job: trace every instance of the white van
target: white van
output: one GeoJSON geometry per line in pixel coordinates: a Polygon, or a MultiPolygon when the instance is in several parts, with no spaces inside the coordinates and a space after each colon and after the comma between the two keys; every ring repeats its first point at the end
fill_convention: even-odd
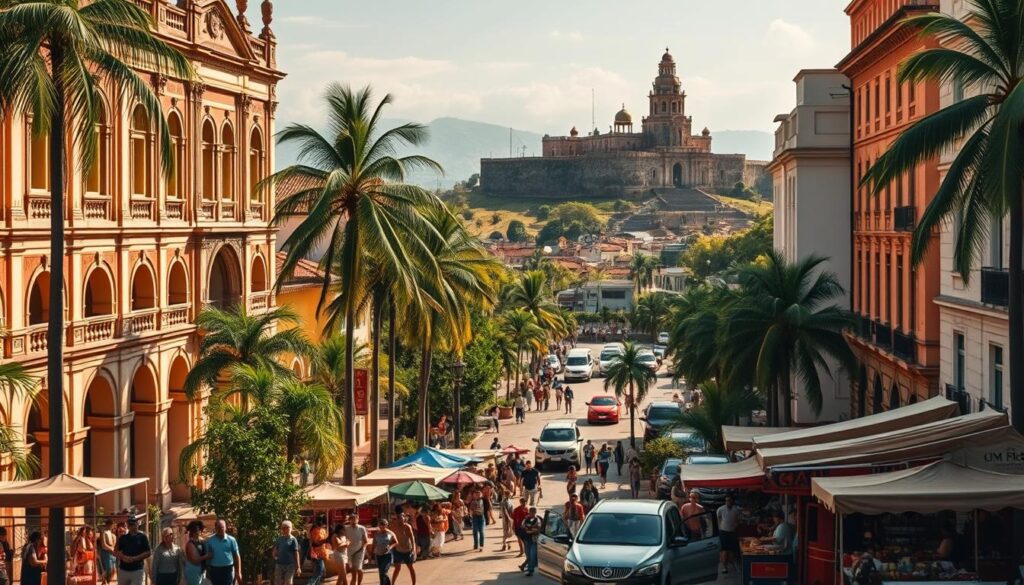
{"type": "Polygon", "coordinates": [[[563,377],[565,381],[578,380],[589,381],[592,376],[594,365],[594,361],[591,350],[586,348],[575,348],[569,350],[564,367],[563,377]]]}

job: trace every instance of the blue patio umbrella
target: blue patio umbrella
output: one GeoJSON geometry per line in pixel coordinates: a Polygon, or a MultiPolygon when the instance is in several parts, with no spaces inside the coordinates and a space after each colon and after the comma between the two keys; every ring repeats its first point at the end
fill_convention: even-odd
{"type": "Polygon", "coordinates": [[[468,465],[473,462],[480,463],[482,460],[452,454],[430,447],[423,447],[415,452],[392,463],[389,467],[399,467],[410,464],[415,463],[431,467],[458,469],[468,465]]]}

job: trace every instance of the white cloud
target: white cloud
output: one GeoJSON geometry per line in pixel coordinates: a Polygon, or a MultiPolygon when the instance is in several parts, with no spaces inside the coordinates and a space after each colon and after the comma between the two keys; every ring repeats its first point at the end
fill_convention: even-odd
{"type": "Polygon", "coordinates": [[[766,41],[770,48],[792,52],[806,52],[815,48],[816,42],[812,35],[798,25],[786,21],[782,19],[775,19],[769,24],[766,41]]]}
{"type": "Polygon", "coordinates": [[[566,40],[572,42],[582,42],[584,38],[582,34],[578,31],[561,31],[557,29],[550,31],[549,38],[560,40],[566,40]]]}

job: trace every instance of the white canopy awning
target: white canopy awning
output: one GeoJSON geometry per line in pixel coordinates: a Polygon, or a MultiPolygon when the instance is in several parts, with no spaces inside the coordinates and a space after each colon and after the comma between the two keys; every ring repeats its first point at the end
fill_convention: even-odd
{"type": "Polygon", "coordinates": [[[314,508],[353,508],[387,494],[388,487],[371,485],[353,486],[347,486],[331,482],[325,482],[305,488],[305,493],[314,508]]]}
{"type": "Polygon", "coordinates": [[[753,426],[722,426],[722,433],[726,451],[748,451],[753,450],[754,437],[765,437],[772,435],[800,430],[796,427],[775,427],[753,426]]]}
{"type": "Polygon", "coordinates": [[[410,481],[422,481],[436,486],[441,479],[451,474],[454,470],[447,468],[430,467],[418,464],[411,464],[406,466],[391,468],[383,468],[374,471],[357,479],[357,484],[361,486],[391,486],[410,481]]]}
{"type": "Polygon", "coordinates": [[[63,507],[61,508],[93,505],[95,497],[108,493],[130,488],[147,482],[149,478],[112,478],[77,476],[69,474],[61,474],[55,476],[34,480],[6,482],[0,485],[0,507],[42,508],[63,507]]]}
{"type": "Polygon", "coordinates": [[[854,513],[872,514],[913,512],[918,513],[932,513],[946,510],[964,512],[980,509],[995,511],[1005,508],[1024,508],[1024,476],[996,473],[965,467],[949,461],[939,461],[926,466],[875,475],[829,478],[816,478],[812,480],[812,495],[818,499],[832,512],[845,514],[854,513]]]}

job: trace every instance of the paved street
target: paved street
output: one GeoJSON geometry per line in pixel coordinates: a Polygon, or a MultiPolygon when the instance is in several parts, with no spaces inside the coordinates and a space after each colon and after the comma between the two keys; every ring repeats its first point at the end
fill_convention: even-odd
{"type": "MultiPolygon", "coordinates": [[[[499,583],[520,583],[531,581],[516,569],[522,558],[517,559],[518,549],[513,543],[513,551],[499,552],[501,541],[500,518],[497,524],[487,527],[485,550],[476,554],[472,550],[471,534],[467,531],[464,541],[446,543],[444,558],[416,563],[417,583],[444,583],[455,578],[460,585],[469,585],[499,583]]],[[[629,421],[625,414],[617,425],[589,426],[586,422],[586,402],[594,395],[604,393],[602,378],[594,378],[589,383],[571,383],[575,393],[574,410],[571,417],[576,419],[586,439],[592,440],[598,448],[603,441],[613,445],[619,439],[628,447],[629,421]]],[[[526,457],[532,461],[534,445],[532,438],[537,437],[544,424],[553,420],[568,418],[560,411],[556,411],[553,399],[550,411],[528,412],[525,424],[519,424],[509,421],[502,421],[499,438],[503,447],[512,444],[532,450],[526,457]]],[[[565,482],[565,469],[543,472],[542,487],[544,493],[540,509],[563,505],[566,499],[565,482]]],[[[607,489],[601,491],[601,497],[629,497],[628,484],[616,475],[614,464],[610,471],[607,489]]],[[[670,399],[673,391],[670,379],[659,376],[657,386],[649,394],[646,401],[670,399]]],[[[487,449],[495,435],[490,431],[479,437],[474,447],[487,449]]],[[[376,572],[367,574],[367,583],[378,583],[376,572]]],[[[398,583],[411,583],[404,569],[398,583]]],[[[596,359],[601,346],[587,344],[580,347],[592,347],[596,359]]],[[[536,582],[550,582],[538,573],[531,579],[536,582]]],[[[635,433],[642,438],[643,428],[638,419],[635,433]]],[[[584,478],[581,473],[578,485],[582,485],[584,478]]],[[[665,367],[658,374],[664,377],[665,367]]]]}

